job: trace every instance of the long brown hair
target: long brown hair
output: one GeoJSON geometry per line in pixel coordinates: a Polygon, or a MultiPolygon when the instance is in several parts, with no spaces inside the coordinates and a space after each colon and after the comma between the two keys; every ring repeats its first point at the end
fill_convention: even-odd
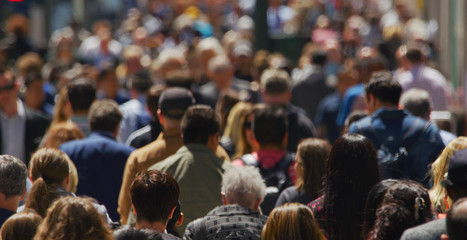
{"type": "Polygon", "coordinates": [[[4,223],[0,231],[0,239],[5,240],[32,240],[35,234],[38,227],[42,220],[42,217],[33,210],[25,209],[23,212],[17,213],[10,217],[4,223]]]}
{"type": "Polygon", "coordinates": [[[49,239],[60,240],[111,240],[112,236],[110,231],[107,227],[103,216],[99,214],[97,210],[93,205],[91,199],[78,197],[64,197],[54,202],[47,212],[47,216],[41,224],[34,238],[36,240],[45,240],[49,239]]]}
{"type": "Polygon", "coordinates": [[[297,189],[301,191],[305,191],[311,199],[315,199],[319,197],[320,192],[322,188],[322,184],[324,173],[325,165],[331,149],[331,146],[328,141],[316,138],[309,138],[301,141],[298,146],[297,150],[296,159],[297,163],[303,168],[303,175],[301,179],[298,179],[297,189]]]}
{"type": "Polygon", "coordinates": [[[37,213],[43,217],[45,216],[47,209],[56,199],[60,197],[60,193],[58,189],[69,175],[70,174],[68,161],[69,157],[64,153],[59,150],[51,148],[41,148],[32,155],[30,163],[30,177],[34,182],[25,205],[26,208],[34,209],[37,213]]]}
{"type": "Polygon", "coordinates": [[[262,231],[261,240],[280,240],[297,239],[320,240],[325,240],[324,236],[321,232],[318,226],[311,210],[304,205],[297,203],[287,203],[276,208],[271,212],[267,221],[262,231]]]}

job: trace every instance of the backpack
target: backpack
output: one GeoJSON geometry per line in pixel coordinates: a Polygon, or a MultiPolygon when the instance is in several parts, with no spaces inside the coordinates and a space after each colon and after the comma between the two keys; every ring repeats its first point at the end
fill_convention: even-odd
{"type": "Polygon", "coordinates": [[[418,117],[400,140],[391,135],[385,138],[381,137],[372,126],[371,118],[365,118],[364,120],[357,122],[356,126],[361,131],[361,125],[368,126],[370,130],[380,145],[377,147],[378,144],[374,144],[377,149],[377,155],[380,174],[382,179],[386,179],[390,178],[397,179],[410,178],[409,165],[410,165],[409,148],[415,142],[416,138],[413,138],[415,133],[421,133],[429,126],[429,122],[422,124],[424,122],[418,117]],[[411,142],[406,140],[411,137],[411,142]]]}
{"type": "Polygon", "coordinates": [[[281,192],[288,187],[293,185],[292,181],[288,173],[289,166],[294,160],[294,155],[292,154],[286,153],[276,165],[272,168],[263,168],[261,165],[261,159],[256,159],[253,155],[249,154],[245,154],[240,158],[245,165],[256,166],[259,170],[261,175],[265,181],[267,187],[266,191],[266,195],[261,205],[262,213],[267,216],[274,207],[277,200],[281,192]]]}

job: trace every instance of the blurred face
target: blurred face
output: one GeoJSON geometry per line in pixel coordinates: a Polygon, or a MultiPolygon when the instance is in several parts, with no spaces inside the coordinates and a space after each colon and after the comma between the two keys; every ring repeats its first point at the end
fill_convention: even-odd
{"type": "Polygon", "coordinates": [[[210,73],[210,77],[213,82],[215,83],[216,87],[220,90],[230,88],[230,84],[233,73],[231,68],[220,68],[210,73]]]}
{"type": "Polygon", "coordinates": [[[45,99],[45,93],[43,89],[43,81],[35,81],[30,84],[25,93],[25,95],[26,105],[34,109],[40,109],[45,99]]]}
{"type": "Polygon", "coordinates": [[[16,105],[16,101],[19,88],[17,84],[14,82],[12,73],[10,72],[4,72],[6,73],[0,75],[0,108],[1,110],[5,110],[6,108],[11,107],[16,105]]]}
{"type": "Polygon", "coordinates": [[[296,172],[296,175],[297,179],[301,179],[303,176],[303,170],[302,163],[298,157],[295,158],[295,163],[294,168],[296,172]]]}

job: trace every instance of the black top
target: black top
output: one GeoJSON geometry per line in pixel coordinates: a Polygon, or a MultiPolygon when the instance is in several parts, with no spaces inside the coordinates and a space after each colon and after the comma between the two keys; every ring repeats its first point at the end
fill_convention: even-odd
{"type": "Polygon", "coordinates": [[[304,191],[298,191],[296,187],[297,186],[290,186],[281,193],[277,201],[276,202],[275,207],[281,206],[282,205],[286,203],[300,203],[306,205],[315,199],[310,198],[304,191]]]}

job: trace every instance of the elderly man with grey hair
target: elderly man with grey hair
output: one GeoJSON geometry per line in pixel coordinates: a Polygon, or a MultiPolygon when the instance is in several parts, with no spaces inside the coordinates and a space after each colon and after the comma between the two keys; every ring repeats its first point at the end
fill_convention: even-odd
{"type": "MultiPolygon", "coordinates": [[[[431,97],[428,91],[422,89],[412,88],[404,93],[401,97],[400,104],[404,109],[408,111],[412,114],[418,117],[425,119],[426,121],[430,121],[430,115],[432,110],[432,106],[431,97]]],[[[457,136],[447,131],[440,129],[440,135],[446,147],[452,140],[454,140],[457,136]]]]}
{"type": "Polygon", "coordinates": [[[26,188],[26,179],[28,175],[26,165],[22,161],[17,158],[10,155],[0,155],[0,229],[3,224],[11,215],[15,214],[18,207],[19,203],[24,196],[26,188]]]}
{"type": "Polygon", "coordinates": [[[247,166],[231,169],[224,173],[221,191],[224,205],[216,207],[204,217],[189,223],[184,235],[184,239],[260,239],[262,229],[268,218],[257,211],[266,193],[266,186],[258,170],[252,166],[247,166]]]}

